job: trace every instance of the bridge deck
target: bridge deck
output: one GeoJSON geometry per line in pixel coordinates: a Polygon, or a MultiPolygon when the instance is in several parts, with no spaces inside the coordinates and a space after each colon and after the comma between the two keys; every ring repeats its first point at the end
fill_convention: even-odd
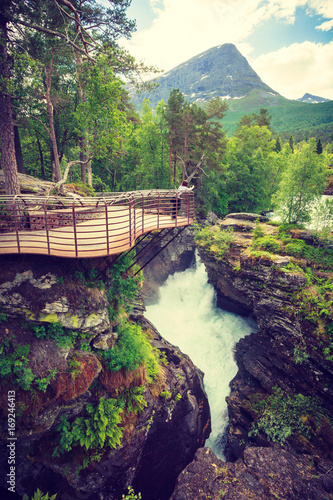
{"type": "Polygon", "coordinates": [[[31,197],[25,198],[23,203],[21,198],[4,202],[4,197],[0,200],[5,208],[0,209],[0,254],[9,254],[26,253],[50,255],[61,257],[80,258],[97,257],[121,253],[134,246],[136,238],[149,231],[189,225],[194,221],[193,193],[182,195],[180,213],[175,209],[174,200],[175,192],[154,191],[148,194],[140,192],[140,196],[131,194],[125,201],[114,195],[110,198],[106,197],[98,201],[94,198],[79,204],[71,199],[66,205],[62,199],[62,207],[58,209],[54,199],[42,200],[31,197]]]}

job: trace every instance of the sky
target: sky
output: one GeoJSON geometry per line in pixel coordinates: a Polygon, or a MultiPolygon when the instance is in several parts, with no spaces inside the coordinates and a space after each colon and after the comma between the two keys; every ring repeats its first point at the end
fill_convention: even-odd
{"type": "Polygon", "coordinates": [[[136,20],[137,30],[129,40],[122,39],[119,43],[137,59],[149,65],[154,65],[164,72],[211,48],[224,43],[233,43],[264,82],[285,97],[291,99],[297,99],[308,93],[333,100],[333,0],[143,0],[132,0],[131,5],[127,10],[127,18],[136,20]]]}

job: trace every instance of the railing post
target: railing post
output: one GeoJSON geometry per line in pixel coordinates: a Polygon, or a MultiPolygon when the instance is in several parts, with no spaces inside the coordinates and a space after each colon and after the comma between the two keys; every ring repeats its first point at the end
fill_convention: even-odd
{"type": "Polygon", "coordinates": [[[133,241],[135,241],[136,237],[136,197],[133,202],[134,207],[133,208],[133,241]]]}
{"type": "Polygon", "coordinates": [[[47,213],[46,208],[46,204],[45,200],[43,205],[44,211],[45,223],[46,237],[47,243],[48,255],[50,255],[50,246],[49,235],[48,228],[47,213]]]}
{"type": "Polygon", "coordinates": [[[158,192],[158,205],[157,220],[157,229],[159,229],[160,215],[160,192],[158,192]]]}
{"type": "Polygon", "coordinates": [[[144,203],[145,199],[143,193],[141,193],[142,197],[142,233],[144,233],[144,203]]]}
{"type": "Polygon", "coordinates": [[[131,207],[131,202],[130,200],[128,201],[129,205],[129,238],[130,248],[132,245],[132,228],[131,226],[132,222],[131,211],[132,205],[131,207]]]}
{"type": "Polygon", "coordinates": [[[72,206],[73,224],[74,236],[75,252],[75,256],[78,257],[78,247],[77,238],[76,227],[75,210],[75,200],[73,200],[72,206]]]}
{"type": "Polygon", "coordinates": [[[20,253],[20,246],[18,228],[18,224],[16,208],[16,199],[17,195],[15,195],[13,199],[13,211],[15,226],[16,237],[17,243],[18,253],[20,253]]]}
{"type": "Polygon", "coordinates": [[[180,195],[178,198],[178,193],[176,190],[176,205],[175,222],[175,227],[179,226],[178,225],[177,223],[178,221],[178,210],[181,203],[181,200],[180,195]]]}
{"type": "Polygon", "coordinates": [[[108,219],[108,207],[105,199],[103,196],[103,199],[105,207],[105,211],[106,229],[106,233],[107,251],[108,256],[109,254],[109,249],[110,251],[109,244],[109,236],[108,219]]]}

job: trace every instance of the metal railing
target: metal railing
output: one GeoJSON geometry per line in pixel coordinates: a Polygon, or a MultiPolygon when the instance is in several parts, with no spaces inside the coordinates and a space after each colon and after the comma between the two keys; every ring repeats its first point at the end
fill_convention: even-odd
{"type": "Polygon", "coordinates": [[[186,226],[194,222],[194,199],[192,191],[180,194],[175,190],[152,190],[107,194],[97,197],[43,197],[27,195],[0,196],[0,254],[17,253],[30,253],[79,258],[103,256],[120,253],[134,246],[136,238],[145,233],[158,229],[186,226]]]}

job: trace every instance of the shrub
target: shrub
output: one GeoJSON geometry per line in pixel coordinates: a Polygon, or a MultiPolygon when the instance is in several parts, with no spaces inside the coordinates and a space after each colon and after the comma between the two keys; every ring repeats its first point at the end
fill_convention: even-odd
{"type": "Polygon", "coordinates": [[[51,370],[49,374],[44,378],[40,379],[36,379],[35,382],[39,390],[46,392],[46,390],[48,386],[50,383],[50,381],[54,379],[57,373],[57,367],[56,367],[52,370],[51,370]]]}
{"type": "Polygon", "coordinates": [[[123,432],[123,428],[118,426],[120,425],[122,408],[119,407],[116,399],[107,399],[103,396],[95,407],[91,404],[86,405],[83,416],[76,417],[71,424],[65,415],[61,417],[61,421],[57,429],[60,434],[59,445],[55,448],[52,456],[58,456],[64,452],[68,452],[75,446],[81,446],[86,450],[103,448],[105,445],[113,449],[120,445],[123,432]]]}
{"type": "Polygon", "coordinates": [[[129,389],[125,389],[118,397],[118,404],[122,409],[126,409],[126,414],[128,415],[132,413],[136,414],[143,411],[143,409],[148,405],[143,395],[144,393],[144,386],[140,386],[138,387],[134,387],[129,389]]]}
{"type": "Polygon", "coordinates": [[[155,378],[158,371],[157,364],[157,360],[149,341],[142,331],[139,325],[136,325],[131,323],[127,323],[120,327],[118,333],[118,340],[115,346],[111,349],[102,353],[103,358],[108,369],[112,371],[118,371],[123,368],[128,371],[132,371],[136,369],[141,365],[145,365],[149,376],[155,378]]]}
{"type": "Polygon", "coordinates": [[[24,390],[29,390],[35,377],[31,369],[27,366],[29,361],[28,357],[30,350],[30,345],[17,345],[13,352],[8,352],[8,342],[1,344],[0,351],[0,377],[4,378],[12,376],[15,382],[24,390]]]}
{"type": "Polygon", "coordinates": [[[286,245],[285,248],[285,253],[296,257],[303,257],[305,254],[307,246],[303,240],[296,239],[286,245]]]}
{"type": "Polygon", "coordinates": [[[33,331],[37,338],[48,338],[53,339],[59,348],[73,348],[76,340],[80,335],[82,338],[82,333],[75,331],[65,329],[60,322],[54,322],[52,323],[43,324],[31,323],[29,325],[29,329],[33,331]]]}
{"type": "Polygon", "coordinates": [[[107,282],[107,292],[106,292],[109,303],[109,316],[111,321],[116,320],[122,307],[126,313],[132,308],[131,302],[137,298],[142,281],[142,272],[141,272],[135,276],[133,275],[138,271],[139,267],[134,265],[129,271],[129,268],[133,262],[131,258],[125,255],[120,258],[112,267],[109,272],[110,275],[107,282]]]}
{"type": "Polygon", "coordinates": [[[274,236],[270,235],[266,235],[266,236],[256,238],[252,243],[252,248],[254,249],[258,249],[270,252],[271,253],[279,253],[281,250],[281,242],[278,241],[274,236]]]}
{"type": "Polygon", "coordinates": [[[311,434],[311,424],[308,420],[309,415],[313,419],[317,428],[319,427],[321,418],[326,416],[324,411],[315,398],[304,396],[302,394],[290,395],[286,393],[280,388],[275,387],[272,394],[253,405],[253,410],[259,414],[257,419],[253,424],[249,435],[257,435],[259,431],[264,432],[269,440],[276,442],[283,443],[291,436],[295,434],[301,434],[310,440],[311,434]]]}
{"type": "Polygon", "coordinates": [[[221,259],[229,249],[233,238],[233,228],[228,228],[225,230],[215,229],[215,230],[210,227],[204,227],[195,237],[195,241],[197,245],[206,248],[215,254],[221,259]]]}

